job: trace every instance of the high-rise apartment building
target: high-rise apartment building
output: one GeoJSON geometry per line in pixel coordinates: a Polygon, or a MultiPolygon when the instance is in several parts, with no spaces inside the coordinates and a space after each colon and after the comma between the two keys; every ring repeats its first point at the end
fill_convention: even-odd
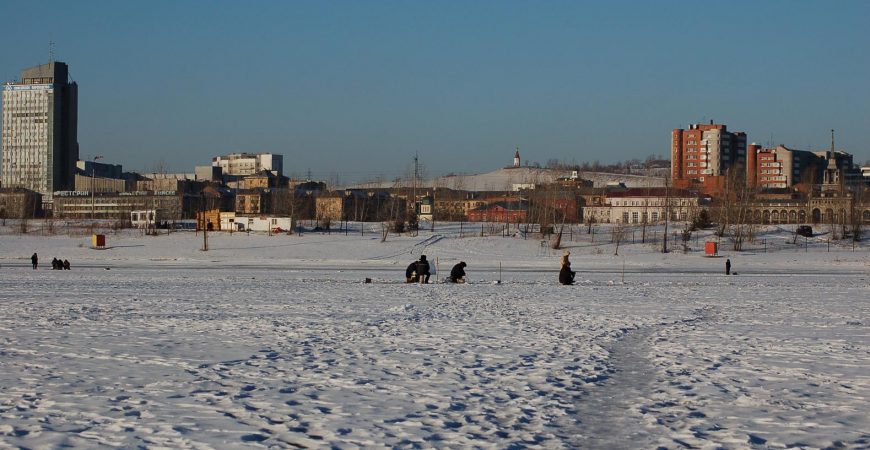
{"type": "Polygon", "coordinates": [[[748,148],[747,177],[747,184],[752,188],[764,189],[779,188],[790,188],[799,183],[807,183],[812,184],[818,182],[821,171],[824,167],[824,160],[814,152],[791,149],[782,145],[772,148],[763,148],[755,144],[750,144],[748,148]]]}
{"type": "Polygon", "coordinates": [[[729,132],[725,124],[714,124],[712,120],[709,124],[691,124],[688,129],[674,129],[672,133],[671,159],[673,184],[677,187],[698,189],[708,193],[714,193],[724,185],[724,179],[729,169],[746,170],[746,134],[742,132],[729,132]]]}
{"type": "Polygon", "coordinates": [[[50,208],[54,191],[72,189],[76,165],[79,155],[77,136],[77,84],[69,79],[68,66],[60,61],[46,64],[23,70],[20,81],[3,84],[2,157],[0,164],[0,181],[3,187],[22,187],[41,193],[44,207],[50,208]]]}
{"type": "Polygon", "coordinates": [[[748,146],[747,163],[747,185],[761,190],[775,188],[791,188],[799,184],[809,185],[820,184],[823,191],[837,191],[843,189],[852,189],[861,184],[861,177],[858,169],[853,163],[853,155],[835,149],[832,129],[831,149],[827,151],[807,151],[791,149],[783,145],[772,148],[764,148],[753,143],[748,146]]]}

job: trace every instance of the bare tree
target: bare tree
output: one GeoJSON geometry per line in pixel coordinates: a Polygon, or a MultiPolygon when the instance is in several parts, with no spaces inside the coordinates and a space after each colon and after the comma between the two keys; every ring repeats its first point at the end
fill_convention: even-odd
{"type": "Polygon", "coordinates": [[[560,227],[555,239],[551,247],[553,249],[560,249],[561,247],[561,242],[563,234],[564,226],[564,222],[560,227]]]}
{"type": "Polygon", "coordinates": [[[626,232],[626,225],[622,222],[616,222],[611,229],[611,240],[615,245],[615,251],[614,255],[618,256],[618,252],[621,241],[624,240],[626,232]]]}
{"type": "Polygon", "coordinates": [[[754,238],[754,230],[755,226],[752,222],[750,205],[753,195],[752,189],[746,182],[745,175],[738,167],[730,168],[726,171],[725,184],[722,199],[723,203],[720,209],[720,214],[723,220],[719,223],[720,236],[724,236],[727,232],[735,251],[741,251],[745,240],[754,238]]]}
{"type": "MultiPolygon", "coordinates": [[[[689,222],[685,222],[681,234],[682,244],[684,253],[688,253],[689,249],[689,243],[691,239],[692,235],[692,231],[691,226],[689,222]]],[[[665,241],[667,237],[665,234],[665,241]]]]}
{"type": "Polygon", "coordinates": [[[861,240],[863,220],[861,208],[859,207],[865,202],[863,202],[866,193],[864,187],[859,187],[854,194],[850,206],[850,213],[852,237],[853,242],[858,242],[861,240]]]}
{"type": "MultiPolygon", "coordinates": [[[[665,185],[665,197],[664,210],[663,212],[665,221],[663,234],[662,245],[662,253],[668,253],[667,244],[667,239],[668,227],[670,218],[671,210],[670,185],[670,177],[666,176],[664,179],[665,185]]],[[[684,249],[688,247],[684,247],[684,249]]]]}

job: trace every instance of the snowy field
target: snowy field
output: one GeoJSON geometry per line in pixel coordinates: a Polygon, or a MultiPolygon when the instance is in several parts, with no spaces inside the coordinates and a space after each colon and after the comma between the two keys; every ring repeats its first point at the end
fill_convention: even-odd
{"type": "Polygon", "coordinates": [[[578,273],[575,287],[556,283],[560,252],[541,245],[540,238],[459,236],[456,224],[410,236],[391,235],[383,243],[373,226],[366,232],[291,235],[209,233],[209,251],[202,251],[203,236],[189,231],[149,237],[135,231],[109,232],[106,250],[90,249],[90,236],[66,231],[18,233],[10,225],[0,230],[0,448],[242,448],[669,448],[870,448],[870,247],[830,244],[825,235],[795,241],[785,229],[771,227],[739,254],[723,241],[719,257],[708,258],[700,251],[707,234],[691,242],[692,250],[660,253],[661,243],[640,243],[640,232],[620,245],[618,257],[605,229],[594,238],[579,227],[563,242],[578,273]],[[438,281],[461,259],[468,263],[469,284],[404,285],[404,268],[422,253],[439,266],[438,281]],[[71,260],[71,271],[50,271],[53,256],[71,260]],[[32,252],[40,254],[39,271],[29,267],[32,252]],[[735,275],[724,275],[724,258],[730,258],[735,275]]]}

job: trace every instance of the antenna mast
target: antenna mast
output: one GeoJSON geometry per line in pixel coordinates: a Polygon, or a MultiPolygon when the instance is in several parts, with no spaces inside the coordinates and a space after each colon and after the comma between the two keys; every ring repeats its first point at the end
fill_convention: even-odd
{"type": "Polygon", "coordinates": [[[55,43],[54,42],[50,40],[48,44],[49,44],[49,63],[53,63],[54,61],[54,47],[55,43]]]}

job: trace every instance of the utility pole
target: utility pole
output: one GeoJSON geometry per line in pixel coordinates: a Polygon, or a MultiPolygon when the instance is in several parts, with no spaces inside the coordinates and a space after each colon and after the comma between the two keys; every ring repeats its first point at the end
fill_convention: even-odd
{"type": "Polygon", "coordinates": [[[93,158],[92,163],[92,168],[91,199],[91,204],[92,208],[91,213],[91,220],[95,219],[95,177],[96,161],[104,156],[98,155],[93,158]]]}
{"type": "Polygon", "coordinates": [[[667,244],[667,240],[668,226],[670,214],[670,205],[671,207],[670,194],[669,189],[670,185],[668,177],[665,177],[665,225],[663,234],[662,247],[662,253],[668,253],[667,244]]]}
{"type": "Polygon", "coordinates": [[[432,197],[431,202],[432,200],[432,204],[430,205],[432,217],[431,224],[431,232],[435,232],[435,204],[436,192],[437,188],[433,186],[432,197]]]}
{"type": "Polygon", "coordinates": [[[416,197],[417,178],[418,176],[418,155],[415,151],[414,162],[414,168],[412,190],[412,206],[413,210],[414,220],[417,225],[417,230],[414,230],[414,235],[416,235],[419,225],[418,211],[416,197]]]}
{"type": "Polygon", "coordinates": [[[206,199],[205,192],[201,192],[201,204],[200,208],[201,212],[201,219],[203,234],[203,244],[202,251],[208,251],[208,237],[207,239],[208,229],[206,215],[207,208],[205,203],[206,199]]]}

